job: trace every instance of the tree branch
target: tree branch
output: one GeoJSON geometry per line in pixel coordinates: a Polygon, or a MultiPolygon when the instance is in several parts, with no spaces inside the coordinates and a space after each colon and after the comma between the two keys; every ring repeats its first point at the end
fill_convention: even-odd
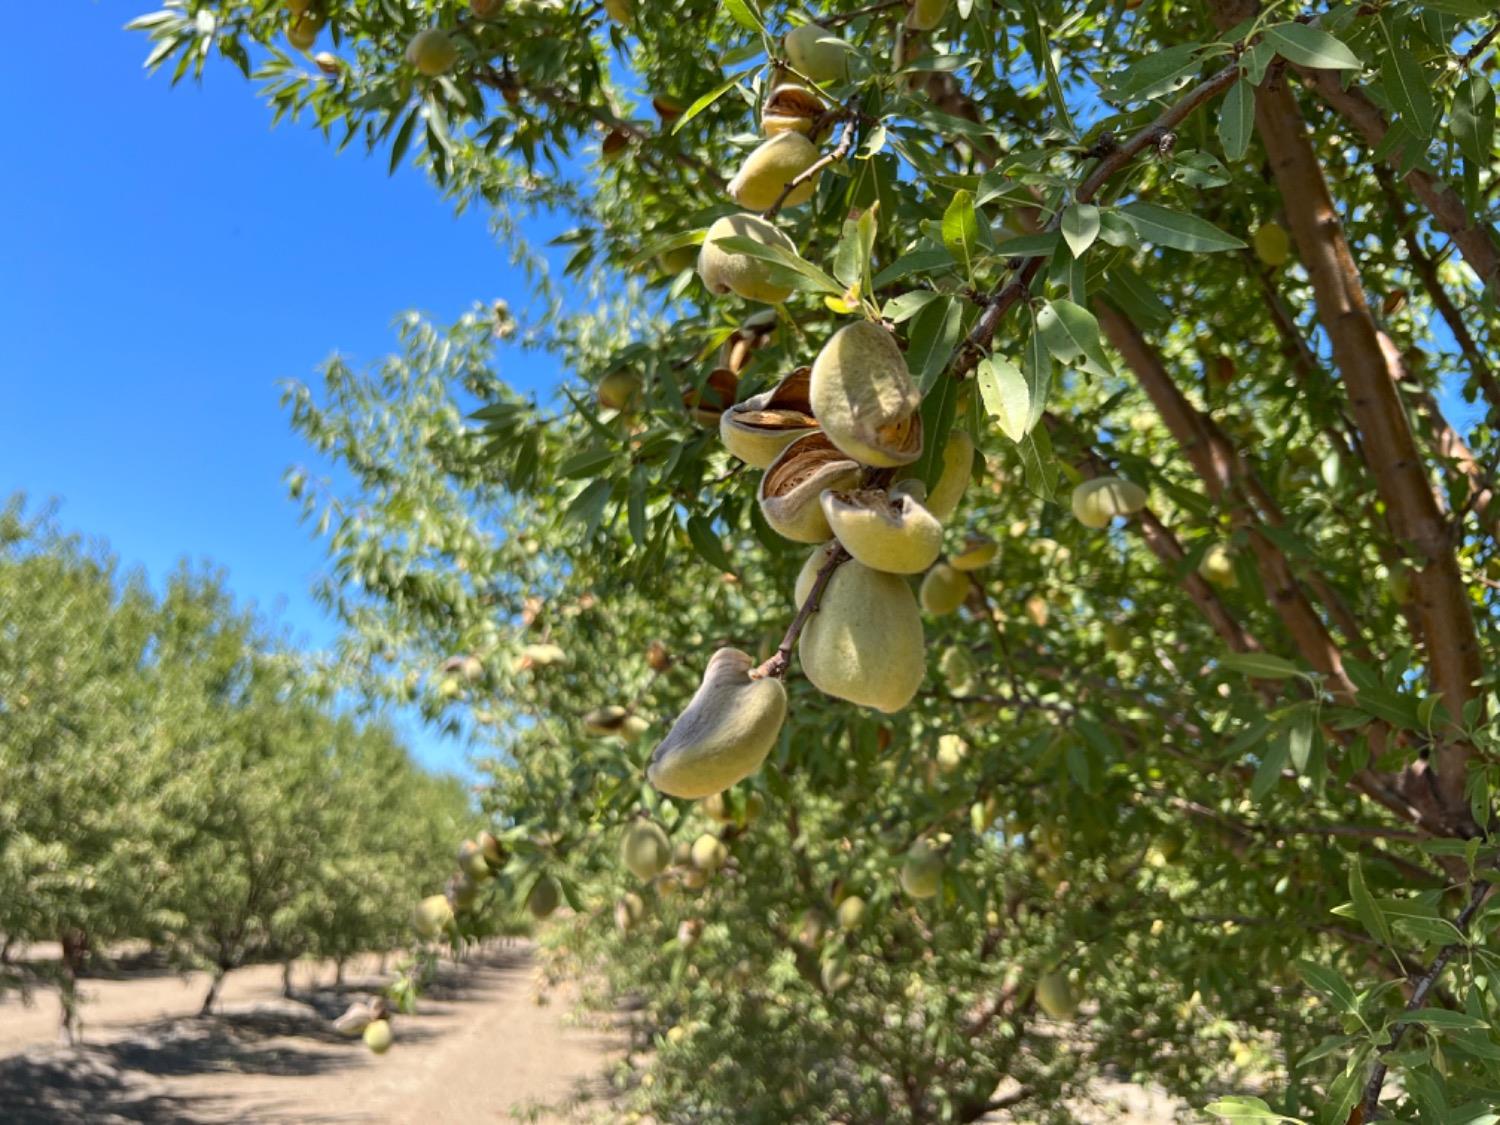
{"type": "MultiPolygon", "coordinates": [[[[1500,258],[1493,231],[1470,218],[1460,196],[1425,170],[1414,168],[1404,173],[1404,180],[1434,219],[1453,239],[1468,264],[1486,286],[1500,280],[1500,258]]],[[[1385,139],[1389,126],[1382,112],[1358,86],[1342,87],[1339,72],[1293,66],[1306,86],[1315,92],[1362,136],[1370,150],[1376,150],[1385,139]]],[[[1400,175],[1403,159],[1402,150],[1398,148],[1385,156],[1385,161],[1400,175]]]]}
{"type": "MultiPolygon", "coordinates": [[[[1295,100],[1274,75],[1257,90],[1255,120],[1285,205],[1292,238],[1312,282],[1319,318],[1327,334],[1357,425],[1367,445],[1366,457],[1399,544],[1421,562],[1413,581],[1433,687],[1455,720],[1473,696],[1481,668],[1475,625],[1445,519],[1439,509],[1395,386],[1404,375],[1382,348],[1339,217],[1295,100]]],[[[1453,738],[1440,745],[1436,757],[1438,794],[1454,830],[1466,835],[1473,828],[1464,790],[1471,747],[1453,738]]],[[[1243,6],[1220,0],[1213,6],[1220,26],[1232,25],[1243,6]]]]}
{"type": "MultiPolygon", "coordinates": [[[[1388,1069],[1385,1057],[1397,1048],[1411,1025],[1405,1022],[1392,1025],[1390,1043],[1382,1050],[1380,1059],[1375,1065],[1365,1088],[1362,1105],[1364,1121],[1373,1123],[1388,1069]]],[[[1441,949],[1431,965],[1416,982],[1404,1011],[1408,1014],[1420,1009],[1452,957],[1465,946],[1463,942],[1452,942],[1441,949]]],[[[1484,882],[1475,882],[1472,888],[1469,902],[1454,922],[1460,933],[1464,932],[1485,901],[1492,885],[1484,882]]]]}
{"type": "Polygon", "coordinates": [[[841,546],[836,546],[819,570],[812,588],[795,615],[775,653],[766,661],[748,673],[752,679],[771,677],[784,679],[790,666],[791,651],[811,615],[817,611],[822,594],[833,572],[851,557],[841,546]]]}

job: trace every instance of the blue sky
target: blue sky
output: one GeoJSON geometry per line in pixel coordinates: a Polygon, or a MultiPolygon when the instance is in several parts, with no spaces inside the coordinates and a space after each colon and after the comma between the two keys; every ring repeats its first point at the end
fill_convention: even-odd
{"type": "MultiPolygon", "coordinates": [[[[269,111],[239,74],[216,59],[202,86],[146,77],[146,38],[121,29],[130,18],[156,6],[149,0],[48,4],[46,39],[62,49],[18,51],[0,72],[0,93],[13,108],[6,174],[0,178],[0,403],[0,498],[21,489],[36,502],[58,498],[64,526],[107,539],[126,564],[141,565],[156,582],[181,558],[210,560],[228,569],[231,587],[312,647],[329,643],[335,630],[307,593],[323,557],[284,491],[283,472],[307,457],[279,409],[279,380],[311,377],[318,362],[336,350],[363,364],[392,350],[391,318],[408,307],[452,320],[478,299],[502,297],[523,308],[529,291],[475,213],[457,219],[419,172],[408,168],[388,178],[384,161],[353,147],[338,155],[311,127],[293,124],[271,130],[269,111]]],[[[417,756],[432,767],[459,768],[465,750],[404,723],[417,756]]],[[[521,387],[557,377],[548,357],[529,355],[521,387]]]]}

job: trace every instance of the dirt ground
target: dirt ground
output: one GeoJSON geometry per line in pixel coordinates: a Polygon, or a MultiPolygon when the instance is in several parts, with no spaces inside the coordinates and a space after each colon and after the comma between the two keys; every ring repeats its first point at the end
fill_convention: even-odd
{"type": "MultiPolygon", "coordinates": [[[[126,968],[83,981],[83,1043],[73,1048],[58,1045],[58,1003],[54,993],[40,990],[28,1006],[11,995],[0,999],[0,1125],[113,1125],[119,1121],[179,1125],[357,1123],[459,1125],[525,1120],[553,1125],[612,1120],[606,1076],[625,1048],[620,1028],[580,1026],[571,992],[553,989],[545,1005],[537,1005],[531,944],[520,941],[486,948],[462,963],[447,962],[420,1002],[418,1015],[396,1019],[396,1046],[382,1058],[371,1055],[358,1039],[341,1038],[328,1024],[354,998],[367,995],[386,981],[374,957],[349,964],[343,989],[335,990],[332,965],[300,961],[293,976],[294,1000],[282,998],[280,966],[251,966],[227,977],[215,1016],[196,1016],[208,984],[206,974],[126,968]]],[[[1156,1091],[1101,1079],[1073,1110],[1078,1120],[1096,1125],[1167,1125],[1185,1108],[1156,1091]]],[[[1020,1125],[1020,1119],[996,1113],[994,1125],[1020,1125]]],[[[26,951],[32,959],[50,956],[46,946],[26,951]]]]}
{"type": "Polygon", "coordinates": [[[58,1007],[55,994],[40,991],[29,1008],[12,997],[0,1000],[0,1120],[9,1125],[136,1122],[188,1125],[231,1122],[392,1123],[503,1122],[523,1117],[548,1123],[588,1118],[587,1102],[604,1091],[606,1071],[624,1039],[615,1033],[572,1026],[569,997],[556,991],[545,1007],[535,1004],[530,945],[519,942],[482,951],[463,964],[446,964],[414,1016],[397,1018],[395,1047],[381,1058],[327,1026],[355,995],[380,983],[374,958],[348,966],[344,993],[334,991],[332,966],[302,962],[294,975],[295,1000],[282,999],[279,966],[252,966],[227,978],[217,1014],[205,1019],[195,1015],[208,985],[205,975],[139,970],[84,982],[83,1044],[73,1049],[57,1045],[58,1007]]]}

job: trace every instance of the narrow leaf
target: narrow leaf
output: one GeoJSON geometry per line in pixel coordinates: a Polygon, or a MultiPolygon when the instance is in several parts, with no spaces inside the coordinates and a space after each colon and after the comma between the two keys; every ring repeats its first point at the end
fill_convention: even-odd
{"type": "Polygon", "coordinates": [[[1254,125],[1254,88],[1245,78],[1241,78],[1227,91],[1222,105],[1218,128],[1218,135],[1227,161],[1234,162],[1243,158],[1248,148],[1254,125]]]}
{"type": "Polygon", "coordinates": [[[1018,442],[1028,433],[1030,413],[1030,393],[1025,376],[1017,365],[1002,357],[990,356],[981,361],[975,373],[981,397],[987,410],[999,423],[1003,432],[1014,442],[1018,442]]]}
{"type": "Polygon", "coordinates": [[[1203,219],[1144,202],[1134,202],[1120,209],[1141,238],[1158,245],[1190,252],[1215,252],[1242,249],[1247,244],[1203,219]]]}
{"type": "Polygon", "coordinates": [[[1062,235],[1074,257],[1079,259],[1096,239],[1100,230],[1100,212],[1098,207],[1091,204],[1083,204],[1073,203],[1063,211],[1060,227],[1062,235]]]}
{"type": "Polygon", "coordinates": [[[1303,24],[1288,23],[1271,26],[1264,30],[1264,36],[1283,57],[1296,64],[1316,69],[1361,70],[1364,64],[1342,41],[1322,30],[1303,24]]]}

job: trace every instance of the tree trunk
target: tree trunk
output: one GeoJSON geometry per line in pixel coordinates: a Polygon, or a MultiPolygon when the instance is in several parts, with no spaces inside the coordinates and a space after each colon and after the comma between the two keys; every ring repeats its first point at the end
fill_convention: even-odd
{"type": "MultiPolygon", "coordinates": [[[[1358,271],[1301,112],[1280,74],[1274,68],[1256,93],[1255,121],[1285,207],[1292,240],[1311,280],[1318,319],[1329,338],[1334,364],[1341,377],[1377,491],[1387,507],[1392,533],[1412,558],[1418,616],[1426,641],[1431,687],[1442,700],[1453,723],[1459,722],[1481,671],[1477,637],[1466,590],[1454,556],[1448,525],[1435,497],[1396,388],[1405,375],[1398,355],[1381,347],[1380,334],[1364,296],[1358,271]]],[[[1471,749],[1449,732],[1434,756],[1436,819],[1457,835],[1471,835],[1475,830],[1464,792],[1471,749]]],[[[1241,0],[1219,0],[1212,7],[1220,27],[1232,26],[1255,9],[1241,0]]]]}
{"type": "Polygon", "coordinates": [[[344,955],[339,955],[335,960],[335,975],[334,986],[336,990],[341,990],[344,986],[346,958],[344,955]]]}
{"type": "Polygon", "coordinates": [[[66,930],[60,937],[62,956],[62,977],[59,985],[60,1013],[60,1038],[70,1046],[75,1045],[79,1036],[77,981],[83,967],[88,945],[87,935],[80,930],[66,930]]]}
{"type": "Polygon", "coordinates": [[[283,961],[282,976],[282,994],[284,998],[292,998],[294,992],[292,980],[293,968],[293,960],[289,958],[283,961]]]}
{"type": "Polygon", "coordinates": [[[215,969],[209,988],[199,1012],[200,1018],[211,1014],[217,1001],[222,984],[230,968],[229,966],[221,963],[215,969]]]}

